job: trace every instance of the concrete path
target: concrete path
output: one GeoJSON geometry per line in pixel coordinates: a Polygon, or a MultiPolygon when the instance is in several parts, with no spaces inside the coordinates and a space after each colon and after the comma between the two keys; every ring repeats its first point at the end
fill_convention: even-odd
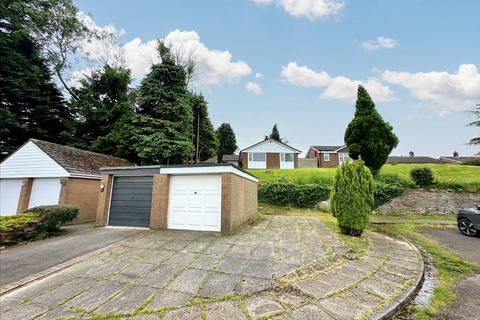
{"type": "Polygon", "coordinates": [[[64,262],[116,242],[139,232],[139,230],[125,229],[116,229],[94,228],[92,224],[81,224],[63,227],[65,234],[47,239],[18,246],[0,251],[0,286],[8,284],[19,280],[32,274],[37,273],[64,262]]]}
{"type": "Polygon", "coordinates": [[[210,233],[177,231],[152,231],[81,262],[49,277],[0,297],[0,310],[7,319],[108,318],[135,319],[254,319],[258,318],[281,319],[333,319],[375,318],[389,313],[412,292],[422,273],[421,257],[416,249],[408,244],[371,232],[369,253],[359,260],[349,260],[345,258],[346,247],[316,218],[302,217],[271,216],[254,226],[247,227],[237,234],[225,236],[210,233]]]}

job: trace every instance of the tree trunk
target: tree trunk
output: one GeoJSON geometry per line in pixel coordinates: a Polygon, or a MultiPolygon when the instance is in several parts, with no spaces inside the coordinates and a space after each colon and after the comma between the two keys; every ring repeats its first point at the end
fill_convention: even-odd
{"type": "Polygon", "coordinates": [[[199,127],[200,123],[200,112],[197,112],[197,126],[196,143],[196,150],[195,163],[198,164],[199,162],[199,145],[200,135],[199,131],[200,131],[199,127]]]}

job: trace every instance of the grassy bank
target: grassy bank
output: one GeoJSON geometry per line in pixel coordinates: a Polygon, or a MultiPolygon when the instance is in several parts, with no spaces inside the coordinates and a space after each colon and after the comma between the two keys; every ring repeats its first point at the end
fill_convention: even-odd
{"type": "MultiPolygon", "coordinates": [[[[381,175],[394,175],[409,183],[413,183],[410,177],[410,172],[412,168],[419,167],[427,167],[432,169],[439,188],[454,188],[458,190],[473,192],[480,192],[480,166],[452,165],[431,164],[419,165],[403,164],[395,165],[387,164],[382,167],[381,175]]],[[[336,168],[317,168],[313,169],[293,169],[253,170],[248,170],[253,174],[257,176],[261,182],[275,181],[281,179],[286,179],[297,184],[306,184],[317,183],[332,184],[336,173],[336,168]]]]}

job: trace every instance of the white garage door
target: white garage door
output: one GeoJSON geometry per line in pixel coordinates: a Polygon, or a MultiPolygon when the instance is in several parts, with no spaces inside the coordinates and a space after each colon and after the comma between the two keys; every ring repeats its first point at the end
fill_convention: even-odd
{"type": "Polygon", "coordinates": [[[194,230],[209,231],[221,231],[221,176],[217,175],[204,175],[200,176],[172,176],[170,180],[170,188],[168,218],[168,229],[194,230]]]}
{"type": "Polygon", "coordinates": [[[20,193],[22,185],[22,179],[0,179],[0,216],[7,216],[16,214],[20,193]]]}
{"type": "Polygon", "coordinates": [[[34,178],[32,188],[29,204],[29,208],[44,205],[54,205],[58,204],[59,200],[61,185],[59,178],[34,178]]]}

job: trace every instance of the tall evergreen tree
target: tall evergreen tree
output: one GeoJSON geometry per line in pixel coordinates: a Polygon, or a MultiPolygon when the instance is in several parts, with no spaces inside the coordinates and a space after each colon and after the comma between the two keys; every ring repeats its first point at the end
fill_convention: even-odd
{"type": "Polygon", "coordinates": [[[279,142],[282,142],[282,140],[279,133],[277,124],[275,124],[272,129],[272,131],[269,137],[269,138],[279,142]]]}
{"type": "Polygon", "coordinates": [[[139,89],[138,106],[138,114],[132,117],[128,127],[131,133],[132,146],[144,163],[178,164],[186,161],[194,149],[191,138],[193,117],[191,103],[188,95],[185,70],[182,66],[177,65],[168,47],[160,41],[158,49],[161,57],[161,63],[153,65],[150,72],[143,80],[139,89]]]}
{"type": "Polygon", "coordinates": [[[217,154],[218,146],[219,145],[217,136],[209,117],[208,110],[208,105],[205,99],[202,95],[191,95],[191,102],[193,114],[193,122],[192,129],[193,144],[195,149],[195,153],[193,156],[195,163],[206,160],[217,154]]]}
{"type": "Polygon", "coordinates": [[[0,158],[2,158],[17,148],[29,138],[36,138],[61,143],[68,141],[72,118],[69,110],[66,106],[61,93],[52,80],[51,75],[46,63],[41,56],[38,47],[19,23],[11,17],[10,7],[1,6],[0,15],[9,19],[0,19],[0,55],[2,59],[0,66],[0,158]]]}
{"type": "Polygon", "coordinates": [[[75,136],[76,140],[73,145],[81,148],[113,155],[126,158],[133,161],[137,160],[128,149],[123,146],[123,138],[124,134],[120,131],[125,129],[124,122],[133,116],[133,105],[129,86],[131,79],[129,70],[122,68],[115,68],[107,65],[101,70],[95,71],[92,75],[81,80],[81,87],[75,90],[75,94],[78,98],[71,101],[72,109],[76,111],[78,115],[78,120],[75,126],[75,136]]]}
{"type": "Polygon", "coordinates": [[[222,123],[216,131],[216,133],[219,142],[219,146],[217,156],[217,160],[220,164],[223,160],[224,155],[232,154],[238,149],[235,135],[233,130],[230,125],[231,124],[226,123],[222,123]]]}
{"type": "Polygon", "coordinates": [[[359,159],[359,156],[365,163],[365,165],[371,169],[373,174],[376,175],[387,159],[389,154],[398,145],[398,138],[393,132],[393,128],[389,123],[385,122],[375,108],[375,105],[365,88],[359,85],[357,96],[355,116],[348,126],[346,130],[344,139],[350,150],[350,157],[353,159],[359,159]]]}

